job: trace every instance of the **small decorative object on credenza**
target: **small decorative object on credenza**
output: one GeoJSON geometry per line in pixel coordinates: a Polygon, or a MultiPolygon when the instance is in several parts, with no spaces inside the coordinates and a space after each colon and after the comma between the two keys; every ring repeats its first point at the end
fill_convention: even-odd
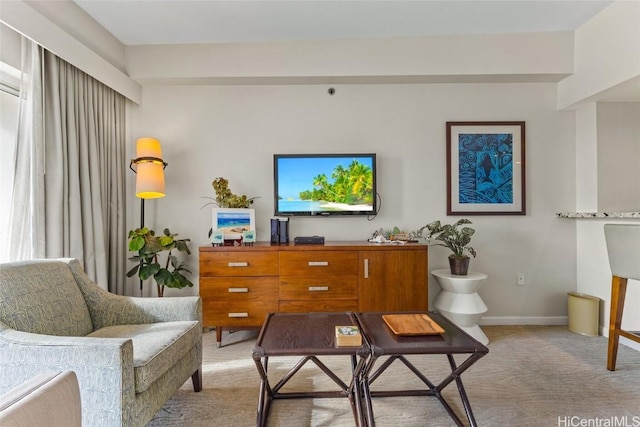
{"type": "Polygon", "coordinates": [[[289,218],[283,217],[285,218],[271,218],[271,235],[270,244],[289,244],[289,218]]]}
{"type": "Polygon", "coordinates": [[[395,228],[386,230],[382,228],[374,232],[369,240],[371,242],[399,242],[416,243],[416,232],[410,232],[403,230],[396,226],[393,227],[395,228]]]}
{"type": "Polygon", "coordinates": [[[463,225],[473,223],[467,219],[461,219],[453,224],[443,224],[439,221],[432,222],[419,229],[417,233],[417,237],[425,237],[429,242],[432,238],[441,243],[435,243],[435,245],[449,248],[454,253],[449,256],[449,261],[451,273],[455,275],[467,275],[470,260],[469,256],[465,254],[465,251],[476,257],[476,252],[472,247],[468,246],[475,231],[473,228],[467,227],[457,228],[463,225]],[[428,229],[428,234],[423,236],[424,229],[428,229]]]}
{"type": "Polygon", "coordinates": [[[255,232],[254,230],[244,230],[242,233],[243,245],[248,246],[253,246],[253,245],[256,241],[255,232]]]}
{"type": "Polygon", "coordinates": [[[219,230],[213,230],[213,228],[210,234],[210,240],[212,244],[212,246],[223,246],[224,244],[224,232],[223,232],[219,230]]]}

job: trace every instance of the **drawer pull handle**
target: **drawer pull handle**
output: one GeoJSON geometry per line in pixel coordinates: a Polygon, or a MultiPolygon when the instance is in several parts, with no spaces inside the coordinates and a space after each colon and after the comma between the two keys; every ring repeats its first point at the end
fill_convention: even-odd
{"type": "Polygon", "coordinates": [[[237,288],[231,287],[233,288],[228,288],[228,292],[231,293],[246,293],[249,291],[248,288],[237,288]]]}
{"type": "Polygon", "coordinates": [[[328,266],[329,264],[329,262],[325,261],[309,261],[308,264],[308,266],[328,266]]]}
{"type": "Polygon", "coordinates": [[[247,312],[240,312],[238,313],[228,313],[228,317],[231,318],[245,318],[249,316],[247,312]]]}
{"type": "Polygon", "coordinates": [[[310,291],[327,291],[329,290],[329,286],[309,286],[308,289],[310,291]]]}
{"type": "Polygon", "coordinates": [[[368,259],[364,259],[364,278],[367,279],[369,278],[369,261],[368,259]]]}
{"type": "Polygon", "coordinates": [[[228,262],[228,267],[248,267],[248,262],[228,262]]]}

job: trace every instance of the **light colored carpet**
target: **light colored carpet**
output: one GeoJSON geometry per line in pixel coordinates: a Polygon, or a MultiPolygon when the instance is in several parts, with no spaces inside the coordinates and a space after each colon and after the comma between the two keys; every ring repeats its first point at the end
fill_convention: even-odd
{"type": "MultiPolygon", "coordinates": [[[[479,426],[537,426],[607,425],[640,426],[640,353],[620,345],[616,372],[606,370],[607,339],[603,337],[586,337],[570,332],[564,327],[532,326],[488,326],[483,328],[490,340],[490,352],[461,376],[479,426]]],[[[255,425],[259,382],[259,377],[251,355],[257,335],[256,331],[241,331],[223,335],[223,348],[215,348],[215,331],[204,333],[203,391],[194,394],[190,379],[156,415],[148,426],[213,426],[246,427],[255,425]]],[[[268,426],[355,426],[350,406],[347,398],[316,399],[277,400],[272,404],[268,426]]],[[[434,397],[374,398],[373,407],[377,426],[451,426],[455,424],[434,397]]],[[[329,389],[333,384],[314,364],[307,364],[291,381],[288,390],[329,389]]],[[[374,383],[372,389],[392,389],[392,384],[419,385],[404,365],[396,363],[374,383]]],[[[410,358],[432,381],[437,382],[450,372],[445,356],[423,356],[410,358]]],[[[297,358],[270,358],[269,375],[272,385],[290,368],[297,358]]],[[[347,380],[349,370],[348,359],[339,357],[324,357],[323,361],[347,380]]],[[[466,421],[455,383],[445,389],[444,395],[457,413],[466,421]]]]}

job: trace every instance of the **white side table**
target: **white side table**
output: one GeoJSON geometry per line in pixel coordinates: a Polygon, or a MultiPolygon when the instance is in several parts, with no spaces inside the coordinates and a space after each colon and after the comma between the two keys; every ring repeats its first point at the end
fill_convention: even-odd
{"type": "Polygon", "coordinates": [[[449,269],[438,269],[431,272],[442,288],[440,292],[434,300],[433,304],[439,311],[467,333],[483,344],[488,344],[489,340],[478,324],[483,314],[487,312],[488,308],[477,292],[481,287],[483,283],[488,276],[484,273],[469,271],[467,275],[452,275],[449,269]]]}

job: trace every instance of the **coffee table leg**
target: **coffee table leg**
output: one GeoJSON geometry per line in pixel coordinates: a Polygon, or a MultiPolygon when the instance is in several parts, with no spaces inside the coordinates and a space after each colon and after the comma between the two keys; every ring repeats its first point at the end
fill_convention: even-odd
{"type": "Polygon", "coordinates": [[[268,365],[268,358],[260,348],[253,349],[253,358],[257,368],[259,375],[261,379],[260,383],[258,405],[256,419],[256,425],[261,427],[266,425],[273,394],[271,387],[270,387],[267,375],[268,365]]]}
{"type": "Polygon", "coordinates": [[[367,425],[371,427],[375,426],[375,423],[372,406],[371,395],[368,380],[365,375],[361,380],[361,384],[363,396],[363,399],[365,407],[365,418],[367,425]]]}
{"type": "MultiPolygon", "coordinates": [[[[455,361],[454,357],[450,354],[447,355],[452,371],[452,376],[455,372],[455,379],[456,383],[463,405],[465,412],[470,423],[471,427],[475,427],[477,425],[470,403],[460,376],[457,372],[460,368],[457,367],[455,361]]],[[[472,365],[475,361],[475,354],[465,362],[465,364],[469,362],[469,359],[474,359],[471,363],[472,365]]]]}
{"type": "Polygon", "coordinates": [[[378,348],[374,347],[372,350],[371,355],[367,361],[365,366],[360,376],[360,384],[362,391],[362,397],[365,408],[364,407],[365,412],[364,416],[366,424],[370,427],[375,427],[375,422],[372,405],[370,385],[381,371],[377,370],[374,377],[369,376],[373,369],[376,363],[376,361],[381,354],[378,348]]]}
{"type": "Polygon", "coordinates": [[[357,356],[351,356],[352,366],[352,376],[351,383],[347,389],[352,405],[357,426],[364,427],[368,425],[363,408],[363,402],[366,407],[366,402],[364,402],[363,375],[367,365],[367,359],[370,353],[367,346],[366,349],[360,349],[357,356]]]}

